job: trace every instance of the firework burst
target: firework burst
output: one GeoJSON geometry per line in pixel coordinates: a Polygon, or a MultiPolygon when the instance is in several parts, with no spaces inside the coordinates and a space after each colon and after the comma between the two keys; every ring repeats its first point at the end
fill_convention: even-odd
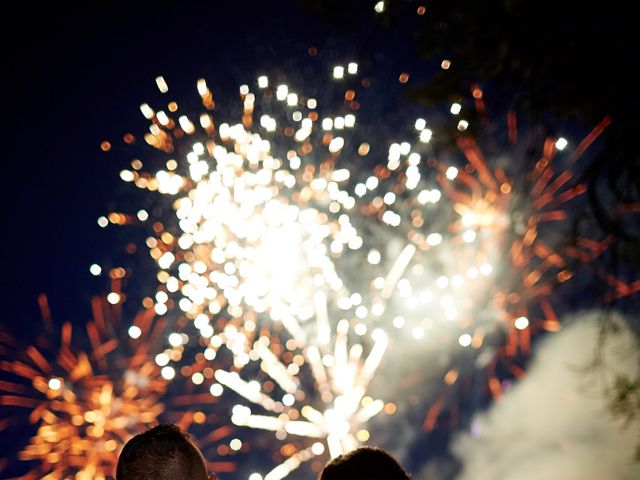
{"type": "MultiPolygon", "coordinates": [[[[283,440],[289,435],[309,439],[312,445],[304,447],[304,442],[297,441],[290,443],[285,460],[265,476],[265,480],[277,480],[286,476],[303,462],[321,456],[328,449],[329,455],[333,457],[356,448],[360,442],[368,440],[370,434],[363,428],[367,421],[383,410],[384,404],[382,400],[375,400],[366,395],[367,387],[381,362],[387,346],[387,335],[381,330],[374,331],[371,336],[371,345],[368,355],[363,359],[364,345],[356,340],[349,348],[349,321],[343,320],[338,323],[335,335],[332,340],[320,338],[318,342],[300,349],[293,338],[287,341],[283,350],[278,338],[260,337],[253,345],[251,355],[260,365],[260,370],[247,381],[240,374],[219,369],[215,375],[217,381],[251,402],[254,407],[267,413],[253,413],[251,407],[239,404],[233,407],[232,422],[239,426],[274,431],[278,439],[283,440]]],[[[247,365],[246,372],[251,371],[251,365],[247,365]]]]}
{"type": "MultiPolygon", "coordinates": [[[[45,296],[40,298],[46,332],[39,336],[34,344],[20,347],[7,335],[4,339],[3,358],[1,368],[4,378],[0,403],[7,409],[28,409],[28,422],[37,425],[36,433],[18,456],[22,461],[37,461],[37,466],[24,478],[60,478],[104,479],[113,474],[119,451],[130,437],[156,422],[164,407],[161,399],[166,389],[166,382],[160,375],[159,369],[149,356],[148,347],[155,334],[153,322],[154,311],[140,312],[129,328],[129,341],[126,346],[121,342],[123,325],[112,322],[116,316],[111,305],[99,298],[93,301],[94,318],[86,326],[86,340],[91,345],[90,349],[79,349],[70,323],[63,324],[58,336],[54,334],[45,296]],[[59,338],[59,346],[54,345],[52,339],[59,338]],[[145,334],[146,341],[135,340],[145,334]]],[[[15,414],[6,421],[5,428],[21,420],[23,416],[15,414]]]]}
{"type": "MultiPolygon", "coordinates": [[[[214,124],[214,98],[203,80],[197,83],[204,110],[195,121],[179,113],[176,102],[168,102],[166,111],[144,104],[141,111],[151,123],[145,141],[159,152],[164,166],[154,171],[135,159],[121,174],[122,179],[155,193],[151,235],[145,242],[159,269],[157,291],[149,306],[162,316],[174,309],[180,318],[170,326],[169,347],[155,357],[165,379],[171,380],[179,373],[196,385],[207,384],[215,397],[227,387],[255,405],[236,407],[231,419],[236,425],[274,431],[281,439],[290,434],[322,440],[310,446],[292,442],[282,455],[284,462],[267,476],[280,479],[304,461],[317,457],[327,448],[333,455],[356,445],[370,405],[381,406],[381,402],[364,402],[364,390],[382,359],[361,361],[362,347],[357,343],[349,352],[344,341],[350,328],[359,337],[383,329],[392,346],[405,345],[406,331],[417,341],[412,349],[433,358],[445,353],[448,360],[436,370],[445,386],[454,386],[469,365],[455,365],[455,348],[466,350],[476,367],[487,367],[491,393],[499,396],[501,387],[494,370],[503,359],[516,377],[524,371],[509,359],[528,352],[531,331],[557,329],[558,319],[552,304],[553,289],[573,278],[578,265],[591,263],[614,239],[571,234],[571,208],[580,202],[586,188],[576,179],[575,163],[606,126],[606,120],[571,151],[564,152],[563,138],[544,138],[537,149],[519,140],[514,116],[509,116],[508,147],[498,153],[466,133],[468,122],[459,120],[456,152],[431,146],[432,132],[422,118],[415,122],[419,141],[390,143],[385,162],[366,169],[354,160],[369,153],[370,144],[353,142],[357,91],[347,89],[344,114],[321,117],[317,101],[294,94],[284,83],[272,89],[266,76],[258,80],[259,99],[247,86],[241,87],[241,122],[214,124]],[[184,355],[193,345],[185,327],[192,323],[198,339],[197,361],[191,364],[184,355]],[[221,360],[223,346],[233,354],[231,364],[221,360]],[[351,375],[334,375],[338,363],[351,375]]],[[[432,404],[423,424],[431,430],[446,403],[440,399],[432,404]]],[[[102,224],[134,222],[136,216],[112,213],[102,224]]],[[[136,218],[145,223],[151,215],[140,209],[136,218]]],[[[400,382],[420,383],[412,372],[400,382]]],[[[391,348],[391,357],[401,361],[400,349],[391,348]]],[[[451,114],[460,115],[461,105],[453,104],[451,114]]]]}
{"type": "MultiPolygon", "coordinates": [[[[204,109],[197,122],[143,105],[142,113],[152,122],[145,141],[165,154],[165,168],[152,173],[142,172],[142,162],[134,159],[131,169],[121,171],[121,178],[138,186],[170,197],[174,220],[164,218],[153,223],[154,234],[146,242],[152,257],[160,268],[154,308],[162,315],[175,303],[188,319],[192,320],[203,337],[212,337],[211,318],[222,314],[245,332],[247,350],[257,323],[268,319],[282,324],[300,344],[304,344],[306,335],[304,324],[314,316],[313,299],[317,292],[329,292],[338,297],[348,297],[349,293],[333,265],[343,252],[359,250],[363,242],[350,218],[356,199],[341,187],[351,178],[348,168],[336,168],[337,159],[345,145],[344,133],[355,126],[355,117],[352,113],[320,119],[314,98],[301,98],[284,84],[271,89],[265,76],[257,81],[263,100],[256,106],[256,96],[245,86],[240,88],[243,110],[241,123],[214,125],[212,95],[204,80],[197,82],[204,109]],[[260,108],[259,125],[254,125],[254,108],[260,108]]],[[[134,217],[113,213],[103,223],[127,223],[134,217]]],[[[144,210],[137,213],[140,220],[147,220],[148,214],[144,210]]],[[[169,102],[169,112],[176,111],[175,102],[169,102]]]]}
{"type": "MultiPolygon", "coordinates": [[[[113,291],[105,298],[94,298],[92,303],[93,317],[83,331],[74,333],[71,323],[64,324],[58,333],[51,319],[46,297],[39,297],[44,321],[43,331],[31,345],[22,346],[7,333],[2,334],[0,400],[4,417],[2,429],[9,429],[27,422],[37,427],[35,433],[17,457],[32,469],[20,478],[45,478],[53,480],[72,477],[79,479],[104,479],[113,477],[120,450],[132,436],[162,422],[173,422],[190,433],[210,459],[209,467],[220,472],[234,471],[236,462],[222,458],[242,449],[227,448],[233,429],[227,425],[227,419],[215,414],[218,397],[198,388],[198,382],[168,382],[153,351],[162,343],[163,321],[150,309],[140,311],[129,325],[122,321],[121,306],[122,294],[113,291]]],[[[213,370],[194,367],[192,372],[202,377],[213,374],[213,370]]]]}
{"type": "MultiPolygon", "coordinates": [[[[301,99],[284,85],[271,89],[265,76],[257,82],[263,98],[259,103],[247,87],[241,87],[242,123],[213,125],[213,98],[204,81],[197,82],[205,112],[195,124],[184,115],[172,120],[166,113],[143,104],[142,113],[152,122],[145,142],[161,152],[165,168],[150,174],[138,159],[120,173],[123,180],[158,194],[157,205],[170,198],[169,218],[156,214],[152,235],[145,241],[160,270],[157,277],[160,281],[152,306],[156,312],[169,318],[179,309],[179,320],[169,327],[168,346],[154,357],[164,379],[187,377],[192,385],[208,385],[212,396],[218,398],[226,387],[239,393],[276,416],[246,414],[246,407],[238,406],[232,418],[235,424],[276,431],[277,436],[288,432],[317,439],[313,446],[289,445],[282,464],[268,476],[281,478],[303,461],[318,457],[327,448],[332,455],[354,448],[367,432],[362,426],[384,406],[364,394],[380,362],[386,345],[386,334],[376,330],[374,346],[366,360],[361,359],[363,346],[358,342],[347,352],[346,339],[351,323],[360,338],[371,331],[364,322],[369,312],[382,316],[385,302],[415,249],[410,244],[382,279],[388,287],[370,295],[365,271],[353,285],[368,292],[362,295],[347,287],[335,268],[335,262],[358,264],[364,240],[352,223],[370,217],[355,207],[355,196],[348,193],[351,170],[338,167],[339,157],[349,144],[347,132],[355,126],[355,114],[349,113],[320,118],[314,98],[301,99]],[[263,370],[253,372],[258,377],[267,375],[266,386],[282,390],[283,400],[269,400],[265,393],[256,393],[251,363],[260,359],[263,370]],[[280,336],[288,338],[286,352],[277,350],[280,336]],[[192,342],[186,328],[192,323],[198,342],[192,342]],[[292,349],[301,350],[298,354],[278,358],[292,349]],[[195,349],[195,362],[186,358],[195,349]],[[214,370],[216,383],[210,382],[214,370]],[[333,340],[335,351],[328,349],[333,340]],[[259,126],[253,124],[259,115],[259,126]]],[[[134,215],[112,213],[100,223],[132,223],[134,215]]],[[[149,218],[146,210],[139,210],[137,219],[144,222],[149,218]]],[[[340,167],[354,163],[348,154],[340,167]]],[[[176,111],[175,102],[169,102],[168,111],[176,111]]],[[[233,449],[245,446],[237,438],[233,449]]]]}
{"type": "MultiPolygon", "coordinates": [[[[517,378],[525,374],[519,359],[530,352],[530,336],[544,330],[558,330],[559,322],[554,302],[563,303],[561,287],[581,272],[597,270],[596,261],[616,239],[611,235],[601,234],[596,230],[577,229],[579,212],[585,212],[585,186],[579,179],[578,161],[611,121],[607,117],[571,149],[565,139],[534,136],[525,141],[519,138],[515,115],[508,117],[508,146],[501,151],[496,146],[495,138],[482,148],[482,140],[465,133],[469,123],[459,120],[456,153],[444,148],[439,151],[429,145],[433,134],[422,118],[415,121],[420,141],[415,145],[405,142],[390,145],[387,166],[377,167],[374,181],[356,186],[356,191],[379,221],[397,232],[415,247],[415,252],[390,296],[383,322],[388,330],[409,331],[423,349],[428,343],[432,358],[460,347],[474,351],[452,357],[442,369],[443,387],[450,387],[466,376],[471,365],[484,368],[491,393],[499,397],[503,387],[496,371],[498,366],[517,378]]],[[[441,396],[432,403],[424,422],[426,430],[433,429],[443,408],[453,408],[442,402],[450,388],[444,388],[441,396]]],[[[634,286],[608,275],[605,280],[623,296],[632,294],[634,286]]],[[[371,262],[385,262],[383,244],[371,262]]],[[[458,115],[460,105],[454,104],[451,112],[458,115]]]]}

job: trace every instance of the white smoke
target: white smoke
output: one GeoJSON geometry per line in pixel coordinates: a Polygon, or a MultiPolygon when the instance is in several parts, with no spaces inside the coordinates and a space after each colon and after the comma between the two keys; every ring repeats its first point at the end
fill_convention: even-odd
{"type": "Polygon", "coordinates": [[[577,315],[568,321],[560,332],[550,335],[537,345],[534,357],[524,378],[512,387],[484,413],[475,416],[470,433],[460,434],[453,441],[452,450],[462,463],[462,470],[458,480],[531,480],[535,479],[590,480],[628,480],[640,478],[640,465],[633,463],[633,452],[640,439],[636,423],[625,428],[609,414],[603,390],[617,373],[634,375],[640,363],[640,356],[632,335],[623,324],[619,333],[608,335],[600,354],[604,362],[599,369],[592,366],[598,342],[598,313],[577,315]]]}

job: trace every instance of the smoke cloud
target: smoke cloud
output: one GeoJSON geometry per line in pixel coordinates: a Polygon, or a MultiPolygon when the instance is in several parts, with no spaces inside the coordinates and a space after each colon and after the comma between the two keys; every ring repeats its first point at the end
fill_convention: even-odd
{"type": "Polygon", "coordinates": [[[536,480],[540,479],[587,480],[628,480],[640,478],[640,465],[633,463],[633,451],[640,439],[636,423],[624,428],[621,422],[615,420],[608,411],[604,390],[617,373],[635,374],[640,362],[640,355],[632,335],[620,320],[615,323],[621,327],[618,332],[607,335],[605,343],[599,342],[599,325],[597,312],[572,317],[560,332],[551,334],[538,345],[533,359],[523,380],[514,385],[486,412],[476,415],[470,433],[460,434],[453,441],[452,450],[462,463],[462,470],[458,480],[536,480]],[[603,363],[598,367],[593,365],[598,345],[603,363]]]}

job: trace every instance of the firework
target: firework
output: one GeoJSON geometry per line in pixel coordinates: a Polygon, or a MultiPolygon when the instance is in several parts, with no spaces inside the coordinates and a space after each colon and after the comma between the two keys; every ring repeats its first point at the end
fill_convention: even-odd
{"type": "MultiPolygon", "coordinates": [[[[508,116],[508,146],[502,151],[496,148],[495,138],[483,152],[480,141],[464,133],[469,124],[460,120],[457,145],[462,156],[445,149],[438,151],[429,144],[433,134],[422,118],[415,121],[420,141],[413,145],[408,142],[391,144],[387,165],[376,169],[376,181],[356,186],[356,192],[383,225],[399,233],[416,249],[390,297],[385,314],[378,323],[396,337],[404,330],[420,342],[418,348],[429,346],[430,358],[437,358],[438,353],[470,348],[476,352],[452,357],[442,368],[442,386],[452,387],[471,365],[484,368],[493,396],[501,395],[502,386],[495,372],[498,364],[518,378],[525,372],[512,358],[529,352],[531,335],[542,330],[558,330],[559,322],[553,303],[563,299],[559,288],[588,267],[594,268],[596,259],[616,240],[612,235],[601,235],[592,229],[575,229],[578,222],[577,212],[584,212],[585,185],[579,181],[578,160],[608,125],[609,119],[605,119],[571,150],[565,138],[519,139],[515,116],[508,116]]],[[[445,405],[441,396],[430,407],[425,420],[425,428],[431,430],[445,405]]],[[[608,275],[604,278],[620,296],[631,294],[635,285],[608,275]]],[[[381,244],[379,254],[368,260],[383,263],[391,255],[381,244]]],[[[420,375],[424,381],[432,373],[420,375]]],[[[452,107],[456,116],[461,110],[452,107]]]]}
{"type": "Polygon", "coordinates": [[[303,462],[321,455],[328,449],[329,455],[333,457],[356,448],[360,442],[368,439],[369,433],[363,428],[367,421],[383,410],[384,402],[365,395],[368,386],[382,360],[387,344],[387,335],[380,329],[371,334],[372,344],[367,357],[363,358],[364,347],[362,343],[356,342],[349,347],[349,322],[343,319],[338,325],[332,341],[323,341],[304,347],[296,354],[295,342],[286,344],[290,363],[284,363],[275,352],[281,352],[281,345],[275,344],[267,337],[260,337],[254,344],[251,353],[259,365],[265,379],[261,385],[258,374],[252,380],[244,380],[240,374],[219,369],[215,375],[216,380],[251,402],[257,408],[267,413],[253,413],[251,407],[239,404],[233,407],[232,422],[239,426],[274,431],[279,439],[284,440],[289,435],[308,438],[315,443],[307,448],[292,445],[286,460],[266,475],[264,480],[277,480],[283,478],[303,462]],[[308,369],[313,380],[312,390],[305,391],[305,381],[302,373],[308,369]],[[282,394],[281,399],[275,396],[276,391],[282,394]],[[265,393],[265,384],[272,394],[265,393]]]}
{"type": "MultiPolygon", "coordinates": [[[[457,151],[437,150],[430,143],[434,133],[421,118],[415,122],[419,141],[390,143],[385,164],[362,168],[355,159],[369,154],[370,143],[354,141],[356,89],[344,93],[346,113],[321,117],[317,101],[296,94],[284,84],[272,88],[266,77],[258,79],[258,95],[241,86],[241,122],[215,124],[211,112],[216,104],[204,80],[197,83],[204,110],[196,121],[179,114],[176,102],[168,102],[166,110],[142,106],[142,113],[151,123],[145,142],[157,150],[164,166],[154,171],[135,159],[120,177],[153,193],[153,219],[145,209],[134,215],[112,214],[101,223],[150,222],[154,233],[145,241],[158,268],[159,284],[151,305],[158,314],[181,317],[169,327],[169,346],[155,357],[165,379],[188,376],[194,385],[208,384],[213,395],[221,395],[226,386],[255,405],[237,405],[231,419],[235,425],[275,431],[279,438],[289,435],[321,439],[310,447],[303,442],[291,443],[282,455],[285,461],[267,476],[278,479],[328,449],[332,455],[354,447],[366,419],[363,393],[379,362],[372,369],[361,362],[362,348],[357,342],[348,354],[344,340],[351,329],[359,338],[382,328],[391,345],[388,365],[397,365],[405,354],[420,352],[421,362],[411,362],[415,370],[425,359],[447,358],[417,380],[413,370],[395,378],[402,385],[422,385],[426,378],[436,377],[448,387],[454,387],[470,364],[486,369],[491,392],[498,396],[502,388],[494,371],[502,360],[516,377],[524,372],[511,358],[528,352],[531,331],[557,329],[558,319],[552,304],[553,289],[574,277],[577,264],[591,263],[614,239],[576,235],[570,244],[571,209],[580,204],[585,188],[577,179],[575,163],[608,123],[604,121],[571,152],[562,138],[543,138],[537,149],[519,139],[514,116],[509,116],[508,147],[498,153],[467,134],[468,121],[458,120],[457,151]],[[339,363],[350,376],[327,374],[325,361],[339,363]],[[184,355],[197,343],[199,360],[192,364],[184,355]],[[417,341],[408,353],[404,339],[406,331],[417,341]],[[355,400],[339,393],[339,388],[352,389],[355,400]],[[233,355],[230,364],[220,350],[223,346],[233,355]],[[192,322],[197,342],[186,328],[192,322]],[[452,355],[459,347],[470,355],[452,355]],[[333,341],[334,351],[321,351],[333,341]]],[[[436,395],[423,424],[431,430],[446,403],[436,395]]],[[[463,107],[454,103],[450,111],[457,119],[463,107]]],[[[632,285],[615,284],[618,291],[631,289],[632,285]]]]}
{"type": "MultiPolygon", "coordinates": [[[[303,402],[304,407],[270,400],[263,392],[257,405],[273,414],[283,407],[291,417],[281,413],[273,417],[237,414],[244,407],[238,406],[232,418],[237,425],[263,427],[280,435],[293,432],[318,439],[312,446],[285,447],[284,462],[269,475],[282,477],[303,461],[318,457],[327,448],[333,455],[354,448],[366,433],[363,426],[384,405],[365,396],[365,390],[381,360],[387,342],[385,333],[376,329],[374,346],[366,361],[361,359],[363,347],[358,341],[347,353],[346,341],[350,327],[358,339],[374,330],[367,318],[370,314],[381,316],[398,280],[415,253],[414,245],[403,245],[392,265],[359,271],[367,243],[356,227],[356,223],[369,231],[370,212],[358,207],[351,183],[358,157],[368,154],[368,144],[355,145],[347,133],[355,127],[355,92],[349,89],[345,95],[347,113],[320,116],[316,100],[299,96],[283,84],[271,89],[265,76],[258,80],[260,100],[245,86],[241,87],[242,123],[213,125],[213,98],[204,81],[197,82],[204,109],[197,123],[179,115],[174,101],[166,106],[173,116],[144,104],[141,112],[152,122],[145,142],[155,148],[165,166],[153,173],[138,160],[131,161],[131,168],[121,172],[121,178],[153,193],[152,219],[145,209],[134,215],[115,212],[99,220],[101,225],[151,221],[154,233],[145,242],[159,269],[155,300],[144,304],[167,318],[173,318],[166,333],[169,345],[154,357],[164,379],[187,377],[186,385],[209,385],[211,395],[218,398],[226,387],[256,401],[253,389],[261,375],[267,387],[276,384],[288,401],[303,402]],[[278,350],[279,337],[298,354],[278,350]],[[265,371],[256,372],[252,365],[259,359],[265,371]],[[292,418],[309,414],[306,422],[292,418]],[[336,365],[323,365],[334,357],[336,365]],[[335,351],[327,349],[334,341],[335,351]],[[188,356],[195,351],[195,362],[188,356]]],[[[346,73],[355,75],[356,67],[350,64],[346,73]]]]}
{"type": "MultiPolygon", "coordinates": [[[[313,297],[317,291],[330,291],[342,297],[349,294],[333,263],[346,250],[358,250],[363,242],[348,216],[356,201],[341,185],[349,180],[350,170],[336,167],[336,160],[345,145],[344,133],[355,126],[355,117],[352,113],[320,119],[315,99],[300,97],[283,84],[271,89],[265,76],[257,81],[263,100],[256,106],[256,96],[245,86],[241,87],[242,123],[214,125],[212,95],[204,80],[197,82],[204,109],[196,123],[183,115],[170,116],[175,102],[169,103],[169,113],[143,105],[142,112],[152,122],[145,141],[165,154],[166,168],[153,173],[143,172],[142,162],[134,159],[131,169],[121,172],[122,179],[171,197],[174,219],[163,218],[153,223],[154,235],[146,240],[151,255],[158,264],[160,285],[155,297],[155,309],[160,314],[166,313],[170,304],[176,303],[181,311],[194,322],[202,335],[210,337],[213,332],[206,319],[221,314],[236,320],[250,337],[256,319],[280,322],[299,343],[304,344],[306,334],[303,324],[313,317],[313,297]],[[254,108],[260,108],[259,125],[254,125],[254,108]]],[[[126,223],[129,217],[113,213],[104,222],[126,223]]],[[[140,211],[137,218],[148,219],[147,211],[140,211]]]]}
{"type": "Polygon", "coordinates": [[[66,322],[57,333],[51,318],[45,296],[39,297],[44,323],[43,331],[31,345],[21,346],[6,333],[2,335],[2,360],[0,364],[3,380],[0,384],[0,404],[6,417],[2,424],[3,430],[27,421],[37,429],[29,442],[19,453],[19,458],[33,467],[23,478],[50,478],[104,479],[113,477],[120,449],[133,436],[160,422],[173,422],[193,435],[206,453],[218,448],[210,467],[222,472],[234,470],[235,462],[223,460],[224,444],[232,432],[225,419],[210,413],[218,399],[209,392],[199,392],[195,383],[169,385],[154,357],[154,348],[160,344],[160,333],[164,331],[163,321],[156,319],[154,310],[145,310],[137,314],[129,325],[121,320],[120,301],[123,294],[112,291],[106,299],[96,298],[92,301],[93,317],[83,332],[74,334],[71,324],[66,322]]]}
{"type": "MultiPolygon", "coordinates": [[[[45,297],[41,297],[46,331],[31,345],[17,348],[7,336],[1,369],[7,380],[3,382],[0,403],[6,407],[28,409],[29,422],[38,426],[36,432],[18,457],[25,461],[37,461],[37,465],[25,478],[66,478],[72,474],[75,478],[100,479],[112,475],[120,449],[131,436],[156,422],[164,408],[161,398],[166,388],[166,382],[160,375],[159,368],[148,356],[148,346],[154,334],[152,326],[153,311],[140,312],[129,328],[129,344],[125,346],[116,338],[123,338],[115,331],[124,327],[112,322],[113,315],[112,306],[98,298],[93,302],[94,318],[86,326],[86,341],[91,345],[89,349],[77,348],[71,324],[62,325],[59,335],[54,334],[45,297]],[[134,340],[144,334],[148,340],[143,342],[134,340]],[[59,346],[54,346],[52,340],[59,336],[59,346]]],[[[21,416],[15,415],[11,421],[19,421],[21,416]]]]}

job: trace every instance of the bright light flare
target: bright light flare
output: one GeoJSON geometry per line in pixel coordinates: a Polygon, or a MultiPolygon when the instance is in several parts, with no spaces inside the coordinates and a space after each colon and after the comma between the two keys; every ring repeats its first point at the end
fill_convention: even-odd
{"type": "MultiPolygon", "coordinates": [[[[253,404],[267,411],[268,415],[254,414],[250,408],[242,405],[234,406],[232,420],[236,425],[290,434],[297,436],[322,439],[326,444],[332,457],[353,449],[358,445],[362,425],[383,410],[384,402],[365,397],[366,388],[373,377],[381,362],[388,344],[388,338],[384,331],[377,329],[372,333],[373,346],[366,357],[362,358],[363,346],[357,343],[348,348],[349,323],[345,321],[339,323],[333,342],[333,350],[328,349],[329,345],[322,346],[310,345],[301,351],[312,373],[322,400],[322,408],[304,403],[305,394],[300,389],[299,379],[290,373],[286,365],[270,351],[268,340],[264,337],[255,342],[253,350],[260,360],[260,368],[286,393],[281,404],[263,391],[259,383],[242,379],[238,373],[216,370],[216,380],[253,404]],[[292,416],[297,417],[298,411],[305,420],[294,420],[292,416]]],[[[275,478],[291,471],[292,456],[264,477],[275,478]]],[[[322,442],[315,442],[305,456],[305,461],[324,452],[325,448],[322,442]]]]}

